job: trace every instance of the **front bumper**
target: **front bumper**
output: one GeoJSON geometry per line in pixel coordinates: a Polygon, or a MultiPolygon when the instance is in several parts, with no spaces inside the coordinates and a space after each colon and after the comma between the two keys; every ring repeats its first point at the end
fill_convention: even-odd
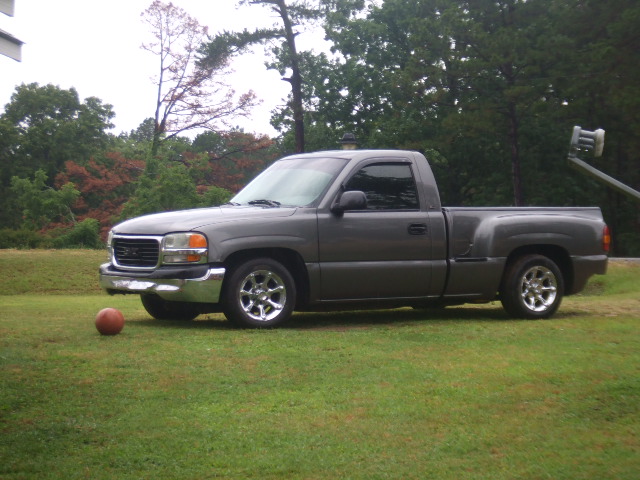
{"type": "Polygon", "coordinates": [[[218,303],[225,273],[224,268],[206,266],[206,265],[193,268],[162,268],[152,272],[131,272],[114,269],[111,263],[104,263],[99,270],[99,285],[110,294],[156,294],[165,300],[204,303],[218,303]]]}

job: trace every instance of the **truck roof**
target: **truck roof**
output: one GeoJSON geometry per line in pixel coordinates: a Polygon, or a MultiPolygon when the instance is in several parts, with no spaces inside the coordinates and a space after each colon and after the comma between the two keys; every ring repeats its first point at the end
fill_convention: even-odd
{"type": "Polygon", "coordinates": [[[406,150],[374,149],[358,149],[356,150],[330,150],[305,153],[300,153],[289,155],[283,158],[296,158],[305,157],[309,158],[328,157],[350,159],[356,159],[376,157],[412,157],[418,152],[406,150]]]}

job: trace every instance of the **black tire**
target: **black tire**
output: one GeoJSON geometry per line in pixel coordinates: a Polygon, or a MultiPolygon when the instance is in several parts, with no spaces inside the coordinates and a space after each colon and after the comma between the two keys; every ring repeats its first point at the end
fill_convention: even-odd
{"type": "Polygon", "coordinates": [[[509,264],[506,269],[500,291],[500,297],[502,305],[509,315],[516,318],[538,319],[547,318],[553,315],[560,306],[564,292],[564,281],[561,271],[553,261],[542,255],[526,255],[516,259],[509,264]]]}
{"type": "Polygon", "coordinates": [[[168,301],[163,299],[157,295],[151,294],[141,295],[142,305],[149,314],[154,318],[160,320],[181,320],[190,321],[197,317],[200,313],[199,308],[194,304],[186,302],[178,302],[168,301]]]}
{"type": "Polygon", "coordinates": [[[244,262],[231,269],[231,273],[225,280],[225,285],[222,295],[223,301],[222,309],[227,319],[239,326],[255,328],[265,328],[278,326],[289,320],[294,310],[296,297],[296,288],[294,280],[289,270],[279,262],[269,258],[256,258],[244,262]]]}

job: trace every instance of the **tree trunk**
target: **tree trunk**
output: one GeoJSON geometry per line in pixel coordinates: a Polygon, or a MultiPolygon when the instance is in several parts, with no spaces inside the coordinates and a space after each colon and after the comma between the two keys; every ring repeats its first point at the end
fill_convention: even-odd
{"type": "Polygon", "coordinates": [[[295,35],[285,2],[285,0],[277,0],[277,6],[278,12],[283,21],[285,32],[286,43],[288,47],[290,55],[290,62],[292,73],[291,78],[285,79],[291,84],[292,92],[292,108],[294,123],[296,149],[296,153],[301,153],[305,151],[304,127],[304,114],[302,102],[302,82],[299,65],[299,60],[296,47],[295,39],[295,35]]]}
{"type": "Polygon", "coordinates": [[[509,120],[509,135],[511,151],[512,180],[514,195],[514,200],[515,206],[524,206],[524,199],[522,189],[522,183],[519,152],[519,127],[515,104],[510,103],[508,112],[509,120]]]}

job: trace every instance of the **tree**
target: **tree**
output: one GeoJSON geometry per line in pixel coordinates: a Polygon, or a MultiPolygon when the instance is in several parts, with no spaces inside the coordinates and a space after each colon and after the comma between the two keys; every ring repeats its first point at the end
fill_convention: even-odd
{"type": "Polygon", "coordinates": [[[47,176],[42,169],[35,172],[33,180],[26,178],[12,177],[11,182],[11,193],[15,196],[22,213],[23,227],[36,230],[46,227],[50,222],[60,220],[64,222],[73,221],[75,224],[75,218],[72,212],[71,207],[80,194],[72,183],[66,183],[57,190],[47,185],[47,176]]]}
{"type": "Polygon", "coordinates": [[[128,134],[128,138],[136,142],[153,142],[155,127],[155,122],[154,118],[147,118],[137,128],[133,130],[128,134]]]}
{"type": "Polygon", "coordinates": [[[251,92],[244,93],[236,100],[234,91],[223,81],[228,63],[228,57],[220,57],[215,62],[197,63],[197,50],[207,37],[207,28],[202,26],[182,9],[170,3],[166,4],[156,0],[142,14],[144,22],[150,25],[155,41],[143,44],[142,48],[157,56],[159,60],[159,70],[155,82],[157,91],[154,118],[154,130],[152,150],[154,156],[157,152],[161,141],[195,129],[216,130],[230,118],[247,114],[250,108],[255,105],[255,95],[251,92]]]}
{"type": "Polygon", "coordinates": [[[366,16],[336,13],[328,17],[327,32],[342,60],[334,64],[339,74],[319,76],[322,80],[328,78],[335,84],[317,84],[316,92],[331,91],[327,101],[322,99],[316,102],[322,109],[323,117],[336,110],[359,131],[359,135],[373,146],[393,143],[412,148],[436,148],[459,171],[448,179],[456,201],[467,201],[471,192],[477,201],[486,194],[517,205],[525,203],[521,171],[522,147],[520,138],[523,124],[542,111],[549,86],[547,72],[554,59],[548,50],[557,45],[557,36],[551,35],[546,12],[535,0],[524,2],[518,0],[457,2],[445,0],[388,0],[369,9],[366,16]],[[486,187],[474,178],[494,178],[496,183],[504,184],[507,165],[511,166],[512,194],[505,197],[504,188],[486,187]],[[469,158],[469,151],[474,151],[473,160],[469,158]]]}
{"type": "Polygon", "coordinates": [[[107,130],[113,127],[110,122],[114,115],[111,106],[94,97],[87,98],[84,103],[80,102],[77,91],[73,88],[66,90],[50,84],[42,87],[35,83],[17,87],[1,118],[14,128],[13,146],[6,152],[10,155],[2,158],[4,173],[11,165],[12,175],[24,176],[33,174],[37,169],[43,169],[49,178],[53,177],[66,160],[86,161],[94,154],[103,150],[108,145],[109,137],[107,130]]]}
{"type": "Polygon", "coordinates": [[[194,182],[185,166],[178,164],[155,169],[148,169],[138,182],[135,193],[125,204],[122,213],[122,218],[130,218],[136,216],[164,211],[177,210],[194,207],[198,202],[196,187],[194,182]]]}
{"type": "Polygon", "coordinates": [[[165,164],[162,168],[154,168],[148,169],[138,182],[135,193],[126,203],[122,211],[121,218],[127,218],[152,213],[218,205],[227,202],[231,196],[231,192],[220,187],[213,186],[198,188],[193,177],[194,171],[183,164],[175,164],[169,165],[165,164]]]}
{"type": "Polygon", "coordinates": [[[463,2],[462,14],[455,20],[456,41],[462,44],[468,55],[464,67],[471,80],[465,97],[461,99],[466,110],[480,112],[494,112],[494,121],[499,130],[495,133],[505,139],[505,151],[510,161],[514,204],[520,206],[525,204],[522,168],[522,129],[534,118],[527,118],[558,107],[553,102],[553,80],[549,74],[556,60],[554,53],[564,44],[564,38],[553,31],[548,12],[538,1],[506,0],[496,1],[484,0],[463,2]]]}
{"type": "Polygon", "coordinates": [[[320,17],[322,9],[312,6],[312,2],[305,0],[292,1],[288,2],[284,0],[240,0],[238,6],[253,5],[267,8],[277,15],[281,21],[281,25],[276,24],[267,29],[258,29],[252,32],[245,29],[242,33],[225,32],[215,37],[201,48],[204,56],[201,65],[214,64],[221,58],[242,52],[252,45],[277,39],[282,40],[282,47],[274,47],[272,51],[278,61],[270,66],[278,69],[283,77],[291,86],[292,98],[290,107],[292,111],[295,135],[295,152],[305,152],[305,138],[303,96],[302,92],[303,84],[300,61],[301,57],[296,45],[297,27],[320,17]],[[290,77],[284,77],[288,68],[292,71],[290,77]]]}
{"type": "MultiPolygon", "coordinates": [[[[558,12],[557,19],[566,19],[555,26],[567,36],[567,47],[560,53],[556,68],[558,94],[564,103],[564,117],[569,125],[580,125],[589,129],[606,128],[605,154],[598,160],[592,160],[599,169],[631,186],[640,190],[640,102],[640,83],[636,80],[640,74],[640,37],[637,26],[640,21],[640,3],[633,0],[613,0],[609,2],[599,2],[592,0],[571,0],[554,6],[558,12]]],[[[640,256],[640,205],[601,184],[590,182],[590,178],[576,173],[591,203],[603,206],[605,217],[613,232],[613,248],[617,255],[640,256]]]]}
{"type": "Polygon", "coordinates": [[[111,106],[94,97],[88,98],[81,102],[75,89],[65,90],[53,85],[41,86],[35,83],[17,87],[0,118],[0,225],[7,227],[16,227],[20,215],[16,213],[17,206],[8,191],[12,177],[28,178],[34,175],[36,171],[42,170],[47,178],[48,186],[52,185],[54,177],[63,167],[66,161],[73,161],[83,165],[93,156],[103,151],[110,145],[112,138],[106,131],[113,126],[110,122],[114,115],[111,106]]]}
{"type": "Polygon", "coordinates": [[[101,235],[104,239],[109,229],[119,218],[125,203],[134,194],[136,182],[144,170],[144,161],[127,158],[121,152],[105,152],[104,158],[92,159],[85,166],[69,160],[65,164],[65,169],[56,176],[55,185],[59,188],[68,183],[73,183],[80,193],[79,198],[73,203],[72,208],[76,219],[80,222],[86,219],[94,219],[98,222],[101,235]]]}
{"type": "Polygon", "coordinates": [[[265,136],[258,136],[240,131],[232,131],[223,134],[208,132],[198,135],[194,140],[192,145],[193,153],[184,155],[193,167],[198,189],[212,185],[223,188],[232,192],[236,192],[246,185],[249,181],[277,157],[279,152],[274,148],[274,142],[265,136]]]}
{"type": "Polygon", "coordinates": [[[454,2],[447,0],[385,0],[354,16],[348,0],[335,0],[336,5],[346,5],[326,17],[325,29],[338,58],[304,61],[305,96],[308,131],[324,132],[327,127],[356,132],[362,146],[414,148],[426,152],[432,162],[445,202],[457,204],[524,204],[557,205],[600,204],[617,231],[624,230],[625,239],[639,236],[638,207],[621,201],[615,193],[601,194],[605,189],[568,168],[565,161],[567,138],[573,124],[607,128],[607,152],[613,159],[605,170],[638,186],[639,117],[637,72],[640,67],[640,42],[635,26],[640,16],[640,4],[631,0],[615,0],[614,4],[588,0],[481,0],[454,2]]]}
{"type": "Polygon", "coordinates": [[[304,131],[304,115],[302,103],[302,79],[300,71],[299,56],[296,45],[294,27],[294,22],[298,22],[303,18],[311,18],[315,16],[315,12],[309,8],[307,4],[300,2],[291,9],[287,5],[284,0],[249,0],[249,4],[267,6],[279,16],[282,22],[283,28],[281,35],[283,36],[285,48],[281,50],[280,57],[285,59],[285,63],[289,65],[291,69],[291,76],[283,79],[291,84],[292,100],[291,106],[293,113],[294,126],[296,142],[296,152],[305,152],[304,131]]]}

